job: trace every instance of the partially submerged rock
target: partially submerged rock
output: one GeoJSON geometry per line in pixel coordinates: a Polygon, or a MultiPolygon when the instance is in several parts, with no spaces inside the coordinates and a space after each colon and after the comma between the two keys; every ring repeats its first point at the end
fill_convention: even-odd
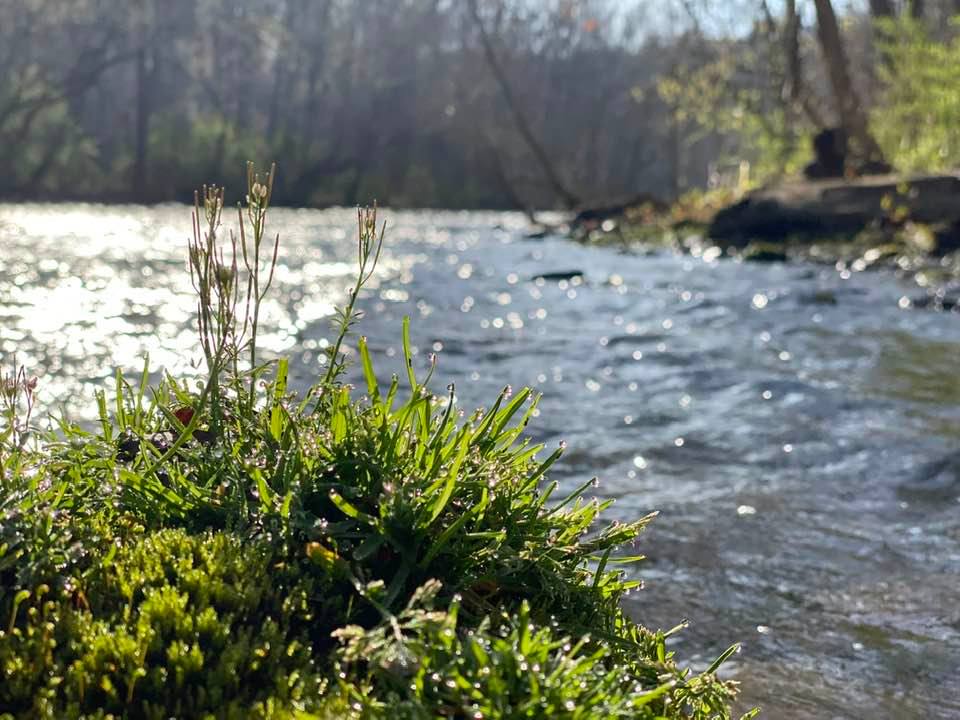
{"type": "Polygon", "coordinates": [[[919,468],[913,477],[898,486],[897,493],[903,499],[911,501],[948,502],[960,497],[960,452],[955,452],[945,457],[926,464],[919,468]]]}
{"type": "Polygon", "coordinates": [[[583,270],[575,269],[570,270],[565,270],[541,273],[534,275],[531,279],[535,281],[540,280],[551,282],[567,280],[571,280],[575,278],[583,278],[583,270]]]}

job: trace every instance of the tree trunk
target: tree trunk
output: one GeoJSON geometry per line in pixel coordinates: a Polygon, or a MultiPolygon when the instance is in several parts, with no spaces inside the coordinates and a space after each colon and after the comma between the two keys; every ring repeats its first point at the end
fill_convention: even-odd
{"type": "Polygon", "coordinates": [[[669,116],[668,139],[670,156],[671,160],[670,164],[671,172],[670,178],[671,184],[671,200],[675,201],[680,198],[682,187],[682,149],[680,121],[675,110],[671,110],[669,116]]]}
{"type": "Polygon", "coordinates": [[[479,33],[487,63],[499,86],[502,95],[513,118],[515,126],[539,164],[550,185],[568,209],[574,208],[580,204],[580,200],[566,185],[563,181],[544,147],[540,144],[521,109],[514,95],[505,72],[500,64],[488,33],[478,10],[477,0],[469,0],[469,8],[479,33]]]}
{"type": "Polygon", "coordinates": [[[145,195],[146,187],[149,135],[150,93],[146,51],[145,47],[139,47],[136,56],[136,116],[135,149],[133,169],[132,187],[135,199],[142,201],[145,195]]]}
{"type": "Polygon", "coordinates": [[[796,0],[786,0],[784,13],[783,38],[784,51],[786,58],[786,75],[782,95],[789,108],[800,107],[809,120],[817,127],[825,127],[825,123],[816,103],[812,101],[810,92],[803,79],[803,69],[800,51],[800,37],[801,21],[796,6],[796,0]]]}
{"type": "Polygon", "coordinates": [[[882,151],[870,132],[866,114],[851,79],[836,16],[830,0],[814,0],[816,8],[818,24],[818,38],[827,68],[831,85],[842,127],[855,146],[855,153],[867,162],[881,164],[885,163],[882,151]]]}
{"type": "Polygon", "coordinates": [[[784,94],[792,103],[798,103],[801,97],[801,62],[799,37],[800,19],[796,9],[796,0],[786,0],[785,7],[785,16],[783,34],[784,49],[786,57],[786,85],[784,89],[784,94]]]}

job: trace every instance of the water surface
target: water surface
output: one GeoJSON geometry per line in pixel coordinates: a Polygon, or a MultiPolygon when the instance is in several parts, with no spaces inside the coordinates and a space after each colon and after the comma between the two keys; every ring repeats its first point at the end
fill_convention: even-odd
{"type": "MultiPolygon", "coordinates": [[[[629,611],[646,624],[669,628],[688,617],[693,625],[674,644],[682,657],[701,667],[737,639],[744,645],[727,673],[745,681],[744,701],[760,703],[770,718],[952,718],[960,714],[960,456],[931,467],[960,449],[960,316],[899,308],[898,300],[909,291],[892,276],[800,264],[755,265],[666,253],[647,255],[578,246],[560,239],[524,240],[524,219],[515,214],[388,212],[389,240],[380,271],[362,303],[367,315],[361,326],[385,371],[397,367],[401,317],[411,315],[419,367],[435,352],[439,359],[435,388],[453,381],[466,408],[488,404],[504,385],[534,385],[544,396],[533,434],[551,445],[564,438],[570,448],[554,475],[568,489],[598,474],[600,495],[617,498],[612,514],[625,520],[658,508],[662,513],[641,544],[649,560],[637,569],[647,588],[629,599],[629,611]],[[547,281],[537,275],[574,270],[583,276],[547,281]]],[[[93,392],[109,385],[115,366],[137,370],[148,352],[152,374],[191,375],[199,359],[192,316],[194,305],[184,259],[189,217],[187,208],[0,205],[0,354],[7,365],[14,353],[40,377],[43,405],[85,421],[95,416],[93,392]]],[[[282,242],[274,298],[266,309],[264,342],[272,351],[291,354],[295,383],[302,388],[320,373],[332,308],[343,299],[355,256],[353,211],[278,210],[271,218],[282,242]]]]}

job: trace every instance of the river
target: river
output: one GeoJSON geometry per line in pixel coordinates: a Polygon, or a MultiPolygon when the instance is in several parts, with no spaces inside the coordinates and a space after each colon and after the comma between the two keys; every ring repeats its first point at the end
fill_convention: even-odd
{"type": "MultiPolygon", "coordinates": [[[[629,612],[649,626],[671,627],[686,617],[692,625],[673,642],[681,658],[701,668],[735,640],[743,645],[724,673],[743,682],[743,703],[759,703],[767,718],[957,718],[960,710],[960,315],[900,308],[899,299],[912,291],[889,272],[846,273],[825,265],[740,263],[724,259],[582,247],[559,238],[524,240],[525,221],[516,213],[384,212],[389,228],[383,263],[362,302],[367,315],[360,325],[385,370],[398,364],[401,317],[411,315],[419,367],[436,352],[438,393],[451,381],[466,409],[490,403],[501,387],[531,385],[544,394],[532,434],[552,446],[565,439],[569,450],[552,475],[569,489],[597,474],[601,496],[617,498],[610,517],[631,519],[654,509],[662,512],[640,544],[648,559],[636,568],[647,587],[627,600],[629,612]],[[538,274],[580,272],[567,279],[537,279],[538,274]]],[[[184,257],[190,212],[183,206],[0,205],[0,353],[8,368],[14,354],[39,377],[41,406],[87,422],[95,416],[94,390],[109,387],[115,366],[137,371],[149,352],[151,372],[187,376],[199,358],[193,327],[193,301],[184,257]]],[[[342,301],[355,255],[353,211],[275,210],[270,221],[282,239],[275,290],[266,308],[264,346],[292,356],[294,385],[302,388],[318,374],[332,307],[342,301]]]]}

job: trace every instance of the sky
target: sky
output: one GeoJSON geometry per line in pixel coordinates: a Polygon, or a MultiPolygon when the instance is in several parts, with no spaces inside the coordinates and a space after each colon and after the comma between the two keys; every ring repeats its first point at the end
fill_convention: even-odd
{"type": "MultiPolygon", "coordinates": [[[[761,0],[638,0],[636,6],[642,7],[653,34],[667,33],[688,28],[690,21],[690,7],[697,13],[701,28],[705,33],[719,35],[733,35],[749,32],[754,19],[761,13],[761,0]]],[[[867,0],[832,0],[837,14],[866,12],[868,7],[867,0]]],[[[804,25],[810,28],[815,22],[815,9],[812,0],[797,0],[797,5],[804,25]]],[[[784,0],[767,0],[767,5],[774,17],[781,17],[784,11],[784,0]]]]}

